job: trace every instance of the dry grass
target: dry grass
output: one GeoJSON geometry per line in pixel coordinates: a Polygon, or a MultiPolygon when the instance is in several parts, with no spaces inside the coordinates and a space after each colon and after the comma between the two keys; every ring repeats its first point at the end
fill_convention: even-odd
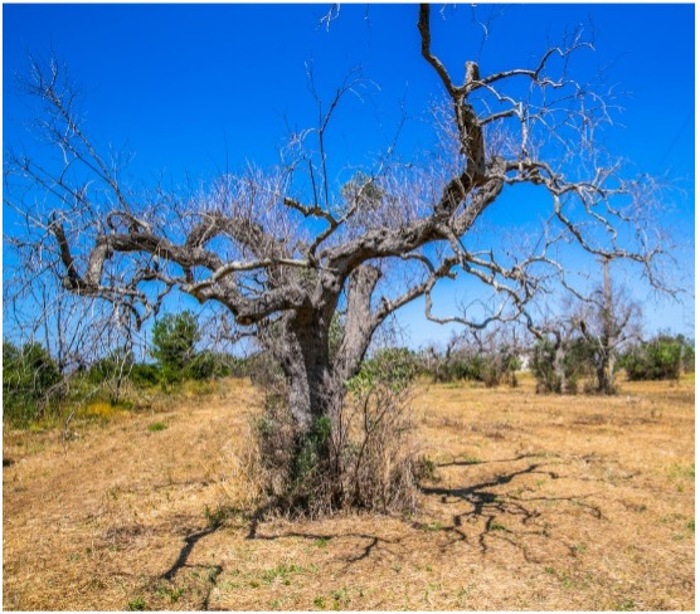
{"type": "Polygon", "coordinates": [[[121,414],[79,429],[70,441],[61,440],[61,432],[4,432],[3,605],[5,609],[167,609],[316,610],[320,609],[427,610],[471,609],[480,610],[691,610],[694,606],[694,380],[678,384],[624,383],[619,397],[538,397],[531,381],[516,389],[432,386],[422,392],[414,403],[423,448],[435,464],[436,480],[423,483],[420,514],[409,518],[361,515],[292,523],[281,518],[252,524],[229,508],[249,505],[255,494],[248,482],[249,416],[259,411],[261,396],[245,382],[231,382],[220,396],[195,397],[158,413],[121,414]]]}

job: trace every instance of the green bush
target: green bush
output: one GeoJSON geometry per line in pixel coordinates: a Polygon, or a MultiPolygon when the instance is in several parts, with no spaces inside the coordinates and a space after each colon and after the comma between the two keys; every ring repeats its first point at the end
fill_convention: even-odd
{"type": "Polygon", "coordinates": [[[537,342],[532,353],[532,359],[530,364],[530,368],[537,381],[537,389],[539,392],[556,393],[560,393],[562,385],[561,377],[557,373],[555,367],[556,348],[552,340],[542,340],[537,342]]]}
{"type": "Polygon", "coordinates": [[[129,376],[130,381],[136,386],[140,388],[147,388],[155,386],[160,382],[160,373],[158,365],[150,363],[135,363],[132,367],[129,376]]]}
{"type": "Polygon", "coordinates": [[[497,352],[479,355],[478,354],[476,363],[473,368],[475,380],[483,382],[487,387],[491,387],[499,385],[503,383],[507,383],[513,386],[517,385],[517,380],[514,373],[520,368],[521,362],[513,349],[503,345],[497,352]]]}
{"type": "Polygon", "coordinates": [[[482,371],[484,368],[484,358],[478,354],[467,352],[459,352],[447,366],[446,373],[448,381],[463,380],[480,381],[482,371]]]}
{"type": "Polygon", "coordinates": [[[521,367],[521,362],[513,348],[504,345],[496,351],[490,352],[479,352],[473,349],[461,350],[452,354],[449,359],[441,358],[440,363],[431,375],[436,381],[445,382],[452,382],[466,380],[481,382],[490,387],[505,383],[517,385],[515,373],[521,367]]]}
{"type": "Polygon", "coordinates": [[[626,370],[628,379],[633,381],[640,380],[650,380],[679,379],[682,370],[694,367],[694,349],[691,343],[681,336],[675,337],[667,335],[660,335],[649,341],[644,342],[628,351],[621,359],[620,364],[626,370]]]}
{"type": "Polygon", "coordinates": [[[236,376],[241,377],[245,375],[245,366],[244,361],[229,354],[207,350],[196,354],[186,370],[187,375],[191,378],[197,380],[201,380],[215,378],[236,376]]]}
{"type": "Polygon", "coordinates": [[[7,341],[3,341],[3,418],[14,425],[23,426],[42,417],[49,411],[54,410],[61,395],[60,385],[62,378],[57,363],[53,360],[46,349],[36,342],[26,344],[20,348],[7,341]]]}
{"type": "Polygon", "coordinates": [[[407,348],[386,348],[379,351],[371,358],[362,363],[359,373],[348,382],[348,387],[351,391],[356,392],[370,388],[379,384],[383,384],[397,391],[408,387],[419,373],[419,364],[416,355],[407,348]]]}

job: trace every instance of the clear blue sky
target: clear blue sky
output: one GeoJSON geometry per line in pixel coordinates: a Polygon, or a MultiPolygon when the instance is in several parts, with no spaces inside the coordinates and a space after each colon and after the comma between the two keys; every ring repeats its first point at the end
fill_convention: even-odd
{"type": "MultiPolygon", "coordinates": [[[[331,5],[3,5],[3,146],[32,146],[26,124],[33,109],[18,91],[14,77],[26,73],[28,54],[46,58],[53,54],[67,64],[73,79],[82,87],[88,131],[99,144],[125,148],[136,153],[129,172],[135,182],[152,183],[162,174],[175,185],[189,176],[195,180],[212,178],[227,167],[234,172],[249,160],[264,165],[275,163],[289,125],[300,128],[314,125],[315,109],[307,88],[304,64],[311,60],[322,94],[329,95],[353,66],[362,65],[365,74],[382,89],[366,90],[363,104],[348,107],[334,135],[332,145],[343,163],[365,164],[392,136],[402,103],[410,119],[400,145],[408,152],[419,143],[427,101],[440,93],[437,79],[420,58],[416,5],[344,5],[328,31],[319,21],[331,5]]],[[[694,233],[694,144],[695,122],[694,87],[694,38],[695,8],[693,4],[633,5],[500,5],[445,7],[447,21],[439,16],[440,5],[434,6],[435,48],[457,75],[466,59],[479,59],[482,74],[516,65],[532,65],[549,42],[560,42],[561,34],[582,25],[593,37],[597,53],[584,53],[577,68],[589,76],[601,70],[604,82],[623,94],[617,129],[606,134],[606,145],[611,152],[628,158],[637,171],[670,176],[683,191],[674,192],[675,211],[670,214],[679,240],[692,244],[694,233]],[[480,23],[488,23],[488,38],[482,47],[480,23]]],[[[680,305],[661,304],[650,311],[648,329],[667,328],[693,334],[693,296],[680,305]]],[[[418,342],[443,333],[415,324],[418,342]]],[[[684,269],[693,270],[693,255],[690,250],[681,257],[684,269]]],[[[422,303],[407,310],[407,322],[422,310],[422,303]]]]}

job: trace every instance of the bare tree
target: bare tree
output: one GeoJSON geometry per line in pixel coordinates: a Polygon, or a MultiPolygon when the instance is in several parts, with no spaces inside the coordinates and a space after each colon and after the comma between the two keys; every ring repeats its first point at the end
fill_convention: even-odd
{"type": "Polygon", "coordinates": [[[609,259],[603,257],[600,261],[602,268],[602,282],[589,292],[580,292],[570,288],[570,293],[565,296],[560,313],[541,317],[536,326],[530,327],[539,341],[534,348],[535,370],[539,382],[538,390],[568,393],[577,391],[577,379],[584,377],[595,380],[594,384],[587,383],[585,389],[603,394],[615,394],[615,365],[618,357],[629,345],[642,340],[642,311],[638,303],[628,298],[626,288],[622,285],[614,285],[610,278],[609,259]]]}
{"type": "Polygon", "coordinates": [[[507,383],[513,386],[518,385],[515,371],[519,368],[521,355],[525,346],[524,342],[519,338],[515,326],[507,323],[482,329],[463,329],[460,333],[454,332],[444,347],[444,352],[440,352],[435,345],[428,346],[422,353],[422,367],[431,373],[433,382],[444,382],[470,378],[480,381],[489,387],[507,383]]]}
{"type": "Polygon", "coordinates": [[[578,308],[574,310],[572,317],[574,323],[582,336],[592,349],[597,382],[596,391],[603,394],[613,394],[615,390],[614,376],[616,359],[625,346],[631,342],[641,340],[641,310],[638,304],[625,298],[624,287],[613,288],[609,272],[609,259],[602,258],[603,280],[602,285],[589,295],[578,297],[578,308]]]}
{"type": "MultiPolygon", "coordinates": [[[[18,179],[44,194],[50,213],[28,215],[28,242],[42,245],[42,257],[61,266],[63,287],[78,295],[107,302],[129,312],[138,324],[157,310],[163,297],[175,288],[203,302],[217,302],[227,310],[241,330],[254,332],[273,353],[287,377],[288,406],[302,440],[319,419],[336,416],[344,394],[343,383],[357,373],[375,332],[391,314],[414,299],[424,296],[426,316],[438,322],[459,322],[479,329],[498,321],[529,320],[528,304],[566,278],[566,268],[556,251],[563,244],[593,258],[624,259],[636,263],[653,283],[657,278],[656,262],[663,251],[655,238],[645,184],[619,178],[619,167],[594,147],[596,132],[611,119],[604,98],[568,75],[568,58],[591,48],[577,33],[566,45],[549,48],[533,66],[483,74],[476,62],[466,62],[463,76],[456,80],[433,50],[429,4],[418,8],[418,49],[443,89],[439,148],[423,168],[394,165],[390,151],[373,168],[341,186],[334,185],[328,170],[327,132],[339,103],[366,83],[360,73],[351,74],[325,106],[313,89],[320,116],[317,128],[297,135],[284,154],[285,164],[274,172],[251,169],[239,176],[225,175],[210,189],[183,197],[160,189],[138,195],[121,181],[119,160],[100,155],[81,125],[74,92],[60,64],[34,65],[28,89],[46,105],[41,128],[60,153],[59,165],[49,168],[22,154],[8,155],[8,180],[18,179]],[[510,188],[521,183],[537,187],[551,200],[551,210],[538,236],[518,251],[474,248],[469,241],[485,212],[510,188]],[[489,299],[455,316],[434,315],[431,293],[439,279],[469,276],[489,291],[489,299]],[[329,330],[338,311],[344,322],[342,338],[332,356],[329,350],[329,330]]],[[[8,189],[6,199],[16,209],[28,211],[18,190],[8,189]]]]}
{"type": "Polygon", "coordinates": [[[453,332],[444,346],[444,352],[435,344],[431,344],[423,350],[421,358],[425,369],[431,373],[433,383],[449,381],[451,377],[450,368],[453,357],[453,353],[462,340],[462,336],[453,332]]]}

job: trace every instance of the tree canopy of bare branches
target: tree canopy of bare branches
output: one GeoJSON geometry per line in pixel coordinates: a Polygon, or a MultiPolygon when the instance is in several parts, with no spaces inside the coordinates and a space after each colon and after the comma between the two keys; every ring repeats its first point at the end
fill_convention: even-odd
{"type": "Polygon", "coordinates": [[[157,311],[164,296],[175,290],[224,307],[240,331],[257,335],[280,362],[288,383],[288,406],[301,433],[308,432],[316,418],[334,415],[343,394],[343,383],[356,374],[378,328],[400,307],[423,296],[426,318],[482,328],[496,321],[532,320],[528,308],[534,299],[569,281],[559,251],[573,249],[590,257],[634,262],[653,285],[659,281],[657,263],[665,251],[650,217],[654,186],[646,181],[623,179],[618,165],[597,148],[595,138],[601,125],[612,122],[604,98],[569,74],[569,59],[592,48],[578,33],[562,45],[549,47],[535,63],[490,73],[470,59],[459,76],[451,73],[434,49],[430,4],[417,8],[416,59],[426,63],[444,92],[435,114],[439,148],[423,167],[394,164],[391,148],[373,168],[338,186],[328,172],[328,135],[337,106],[365,82],[361,72],[349,74],[327,103],[311,87],[318,109],[318,126],[295,136],[279,168],[224,175],[207,189],[185,196],[159,189],[137,193],[122,183],[119,161],[98,151],[83,128],[74,89],[60,63],[34,63],[25,87],[45,105],[39,129],[60,154],[56,166],[45,166],[30,156],[10,152],[6,166],[6,204],[25,214],[27,233],[11,239],[20,253],[31,254],[60,276],[63,287],[72,294],[108,303],[138,323],[157,311]],[[536,238],[518,252],[476,247],[470,239],[487,210],[508,190],[519,185],[534,186],[552,203],[536,238]],[[438,281],[468,277],[489,290],[490,300],[479,310],[447,316],[434,314],[432,293],[438,281]],[[329,350],[329,330],[338,316],[342,321],[342,338],[332,354],[329,350]],[[46,207],[36,207],[38,193],[46,207]]]}

